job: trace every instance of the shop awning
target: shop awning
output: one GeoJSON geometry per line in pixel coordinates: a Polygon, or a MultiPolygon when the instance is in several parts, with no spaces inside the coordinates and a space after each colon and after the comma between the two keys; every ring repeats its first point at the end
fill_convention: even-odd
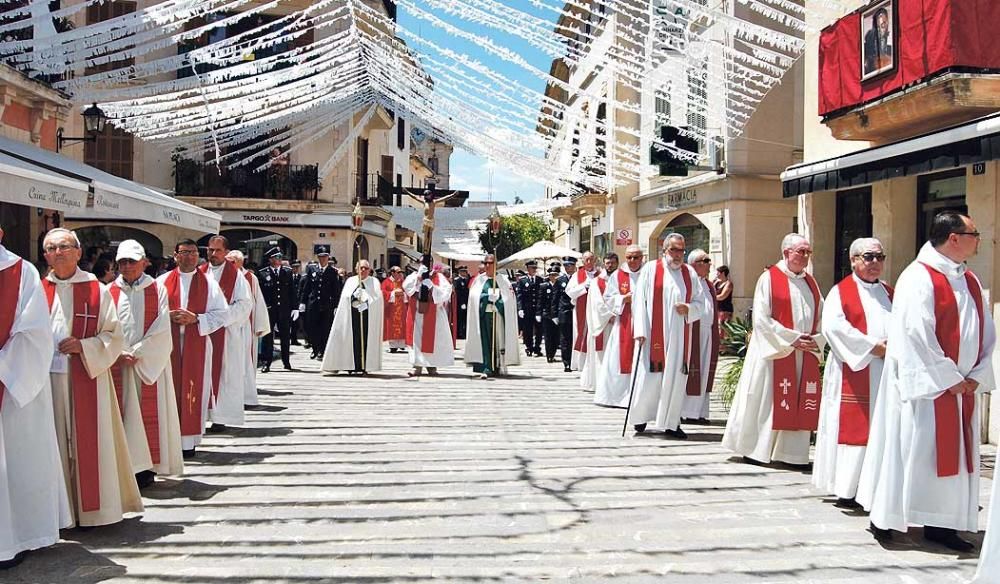
{"type": "Polygon", "coordinates": [[[16,158],[0,153],[0,179],[2,183],[0,201],[55,210],[67,213],[87,208],[89,183],[53,172],[16,158]]]}
{"type": "Polygon", "coordinates": [[[784,197],[795,197],[807,193],[851,188],[899,177],[955,168],[977,163],[1000,159],[1000,113],[979,120],[921,136],[856,152],[835,158],[790,167],[781,175],[784,197]]]}
{"type": "MultiPolygon", "coordinates": [[[[83,163],[29,144],[0,137],[0,154],[47,175],[60,176],[72,182],[78,191],[82,185],[83,191],[82,206],[73,204],[71,209],[37,200],[25,204],[64,211],[68,219],[97,220],[112,218],[172,225],[205,233],[218,233],[221,220],[220,215],[176,199],[142,184],[115,176],[83,163]],[[88,189],[93,195],[88,197],[88,189]]],[[[6,184],[0,191],[6,196],[6,184]]]]}
{"type": "Polygon", "coordinates": [[[398,253],[406,256],[412,260],[420,260],[421,256],[417,250],[408,245],[393,241],[388,248],[388,253],[398,253]]]}

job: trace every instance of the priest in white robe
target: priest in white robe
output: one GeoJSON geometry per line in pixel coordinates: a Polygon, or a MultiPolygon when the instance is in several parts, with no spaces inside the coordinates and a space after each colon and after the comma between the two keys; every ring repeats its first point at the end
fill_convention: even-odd
{"type": "Polygon", "coordinates": [[[167,293],[172,336],[171,375],[174,385],[182,436],[182,450],[184,458],[192,458],[202,440],[208,418],[208,409],[212,394],[212,379],[213,348],[209,335],[225,327],[229,317],[227,300],[216,281],[198,269],[199,254],[196,242],[186,239],[176,243],[174,257],[177,268],[157,278],[157,284],[163,287],[167,293]]]}
{"type": "Polygon", "coordinates": [[[244,401],[246,390],[246,374],[247,346],[250,341],[249,318],[255,305],[248,282],[241,274],[235,263],[226,259],[226,255],[230,252],[228,240],[223,236],[217,235],[210,238],[208,245],[208,262],[201,268],[218,283],[228,304],[228,311],[224,327],[212,334],[213,354],[213,390],[209,408],[209,418],[213,424],[209,430],[215,432],[224,431],[227,425],[240,426],[244,425],[244,401]]]}
{"type": "Polygon", "coordinates": [[[480,379],[506,375],[509,366],[520,365],[521,359],[517,333],[517,305],[515,292],[509,280],[504,275],[496,273],[496,257],[490,253],[484,260],[485,272],[477,276],[470,286],[464,362],[479,374],[480,379]]]}
{"type": "Polygon", "coordinates": [[[597,281],[602,279],[606,281],[606,274],[596,265],[596,256],[590,251],[584,253],[581,259],[582,265],[568,281],[565,291],[574,306],[572,355],[571,368],[581,372],[580,384],[584,389],[593,390],[596,382],[596,376],[604,351],[604,336],[600,334],[595,335],[591,334],[589,313],[591,309],[589,300],[591,288],[595,287],[595,294],[603,299],[603,292],[596,288],[604,288],[597,281]]]}
{"type": "MultiPolygon", "coordinates": [[[[0,245],[0,568],[11,568],[22,560],[26,552],[55,544],[59,539],[59,529],[72,525],[55,429],[51,387],[48,370],[54,346],[47,305],[37,270],[30,264],[0,245]]],[[[4,232],[0,228],[0,242],[4,232]]]]}
{"type": "Polygon", "coordinates": [[[637,285],[644,255],[638,245],[630,245],[625,252],[626,263],[610,274],[603,296],[603,301],[595,307],[594,315],[595,324],[606,323],[607,344],[605,353],[597,374],[594,401],[596,405],[621,408],[627,407],[637,345],[635,343],[633,326],[632,300],[637,285]]]}
{"type": "Polygon", "coordinates": [[[949,212],[935,216],[931,226],[931,239],[919,252],[916,260],[903,271],[897,283],[889,329],[885,365],[856,500],[870,511],[871,528],[877,540],[892,537],[889,530],[906,531],[909,526],[924,525],[924,538],[960,552],[972,551],[973,545],[958,536],[958,531],[978,531],[980,462],[979,443],[981,416],[976,396],[992,390],[995,384],[991,357],[997,340],[994,323],[979,280],[964,263],[978,253],[979,233],[970,217],[949,212]]]}
{"type": "Polygon", "coordinates": [[[245,256],[240,250],[232,250],[227,254],[226,259],[233,262],[239,268],[241,276],[245,278],[250,289],[253,302],[253,308],[250,314],[247,331],[248,354],[247,367],[244,383],[244,407],[254,408],[259,404],[257,388],[257,367],[260,339],[268,334],[271,329],[269,316],[266,301],[261,290],[258,278],[254,272],[244,268],[245,256]]]}
{"type": "Polygon", "coordinates": [[[372,274],[370,263],[366,260],[360,260],[355,268],[356,275],[347,279],[343,287],[324,355],[322,371],[335,373],[342,371],[365,374],[382,370],[382,343],[384,319],[384,304],[380,284],[372,274]]]}
{"type": "Polygon", "coordinates": [[[810,433],[818,428],[821,384],[819,365],[825,343],[820,330],[822,299],[818,286],[806,269],[812,254],[811,243],[801,235],[789,234],[781,241],[783,259],[763,273],[756,284],[753,307],[753,332],[723,438],[723,447],[743,456],[746,463],[755,464],[778,461],[794,465],[809,465],[810,433]]]}
{"type": "Polygon", "coordinates": [[[825,369],[812,483],[818,488],[837,497],[836,506],[849,509],[860,507],[855,498],[869,435],[871,416],[883,370],[888,324],[892,308],[892,289],[880,279],[886,258],[880,240],[872,238],[862,238],[854,241],[849,248],[852,272],[831,290],[824,303],[822,319],[822,332],[831,349],[825,369]]]}
{"type": "Polygon", "coordinates": [[[403,289],[408,299],[407,305],[410,311],[407,329],[407,343],[410,348],[409,357],[413,370],[407,373],[410,377],[421,375],[424,367],[430,376],[437,375],[438,368],[452,366],[454,362],[454,344],[449,319],[448,308],[452,294],[452,285],[443,273],[444,267],[436,264],[430,274],[424,264],[415,272],[409,275],[403,282],[403,289]],[[421,299],[422,294],[426,294],[426,300],[421,299]]]}
{"type": "Polygon", "coordinates": [[[641,353],[636,371],[635,392],[629,411],[628,423],[633,424],[637,433],[643,433],[649,423],[664,431],[668,437],[684,440],[687,434],[680,428],[681,414],[687,382],[687,365],[690,354],[690,325],[703,317],[703,287],[698,284],[697,273],[683,261],[686,248],[684,236],[672,232],[664,241],[665,257],[648,263],[642,268],[633,298],[634,320],[634,338],[641,353]]]}
{"type": "Polygon", "coordinates": [[[688,262],[698,275],[698,282],[703,288],[702,318],[691,325],[691,335],[687,385],[681,414],[683,423],[707,424],[710,411],[710,397],[713,386],[718,359],[720,342],[717,303],[714,286],[708,279],[711,266],[711,258],[702,248],[690,251],[688,262]]]}
{"type": "Polygon", "coordinates": [[[135,477],[110,369],[122,353],[124,336],[110,292],[93,275],[77,268],[81,255],[79,240],[73,232],[58,227],[50,231],[42,242],[51,271],[42,282],[49,308],[55,347],[50,369],[56,430],[65,479],[75,526],[98,526],[120,522],[125,513],[142,511],[143,507],[135,477]]]}
{"type": "Polygon", "coordinates": [[[124,334],[124,350],[112,370],[123,409],[123,415],[130,455],[140,488],[152,483],[155,474],[181,476],[183,469],[180,424],[170,368],[172,341],[167,291],[143,271],[148,264],[144,248],[136,240],[125,240],[119,245],[116,259],[120,275],[109,287],[124,334]]]}

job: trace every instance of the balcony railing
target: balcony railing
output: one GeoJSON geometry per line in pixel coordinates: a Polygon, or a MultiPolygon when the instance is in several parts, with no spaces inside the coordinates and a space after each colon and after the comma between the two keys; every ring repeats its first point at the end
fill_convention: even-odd
{"type": "Polygon", "coordinates": [[[395,197],[393,184],[378,173],[355,174],[356,186],[356,194],[355,201],[360,200],[363,205],[381,206],[390,206],[399,203],[395,197]]]}
{"type": "Polygon", "coordinates": [[[276,164],[264,170],[256,171],[251,167],[245,166],[231,168],[223,166],[219,169],[213,164],[207,164],[184,158],[174,160],[175,193],[180,196],[219,197],[311,201],[316,201],[320,185],[318,174],[318,165],[288,165],[276,164]]]}

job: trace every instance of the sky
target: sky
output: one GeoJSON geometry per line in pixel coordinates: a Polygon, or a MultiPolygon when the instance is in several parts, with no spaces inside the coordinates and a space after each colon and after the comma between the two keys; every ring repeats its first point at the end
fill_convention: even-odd
{"type": "MultiPolygon", "coordinates": [[[[538,200],[544,196],[544,184],[520,176],[494,162],[470,152],[456,149],[450,161],[451,167],[450,188],[470,191],[470,200],[490,200],[512,203],[517,196],[525,202],[538,200]]],[[[545,81],[521,67],[497,57],[466,40],[453,36],[447,31],[411,14],[404,5],[400,5],[398,15],[398,22],[404,39],[410,34],[418,35],[436,44],[471,57],[498,73],[536,91],[538,98],[526,105],[538,109],[545,86],[545,81]]],[[[446,14],[436,9],[426,0],[414,0],[422,9],[463,30],[489,37],[497,45],[514,51],[535,67],[547,73],[553,58],[516,36],[500,32],[493,28],[473,24],[457,16],[446,14]]],[[[503,3],[550,21],[553,29],[557,13],[534,8],[525,0],[502,0],[503,3]]],[[[421,52],[427,49],[410,42],[410,46],[421,52]]],[[[550,2],[555,6],[562,3],[550,2]]]]}

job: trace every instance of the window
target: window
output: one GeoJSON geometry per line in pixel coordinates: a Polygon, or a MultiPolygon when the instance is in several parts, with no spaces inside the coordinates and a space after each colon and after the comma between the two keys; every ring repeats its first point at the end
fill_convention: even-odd
{"type": "MultiPolygon", "coordinates": [[[[114,2],[105,2],[98,4],[92,4],[87,7],[87,24],[94,24],[123,16],[136,11],[136,2],[132,1],[120,1],[114,2]]],[[[90,75],[102,72],[111,71],[130,66],[134,64],[134,58],[116,60],[105,64],[86,68],[85,74],[90,75]]]]}
{"type": "Polygon", "coordinates": [[[837,282],[845,277],[852,271],[849,250],[851,244],[855,239],[863,237],[871,237],[873,225],[871,199],[871,186],[837,193],[836,205],[835,258],[834,274],[837,282]]]}
{"type": "Polygon", "coordinates": [[[400,118],[397,127],[397,147],[400,151],[406,149],[406,124],[404,119],[400,118]]]}
{"type": "Polygon", "coordinates": [[[435,175],[439,173],[439,159],[435,156],[431,156],[428,160],[428,166],[435,175]]]}
{"type": "Polygon", "coordinates": [[[917,195],[917,219],[916,246],[917,252],[929,238],[930,230],[933,219],[937,214],[948,211],[958,212],[964,214],[968,213],[966,198],[966,169],[962,168],[950,171],[928,175],[918,176],[917,195]]]}

